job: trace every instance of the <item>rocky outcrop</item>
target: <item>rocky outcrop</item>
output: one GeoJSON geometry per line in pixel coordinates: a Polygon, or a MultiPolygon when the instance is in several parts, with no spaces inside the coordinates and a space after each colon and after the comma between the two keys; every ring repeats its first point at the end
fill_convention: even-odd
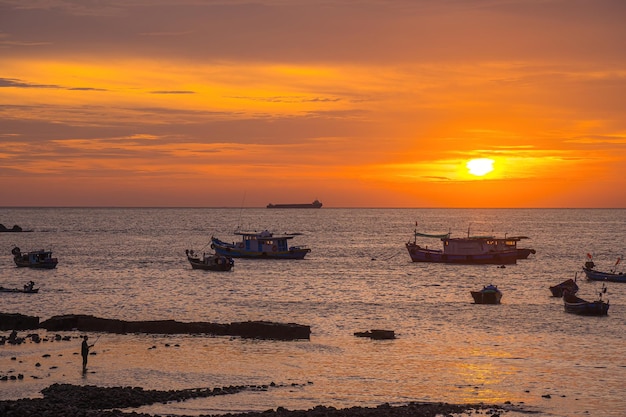
{"type": "MultiPolygon", "coordinates": [[[[272,387],[281,387],[273,384],[262,386],[243,386],[216,388],[205,388],[165,391],[145,390],[140,387],[110,387],[80,386],[65,384],[54,384],[42,391],[43,398],[0,401],[0,415],[18,417],[44,416],[51,417],[126,417],[131,415],[138,417],[152,417],[148,414],[134,412],[128,413],[118,409],[157,403],[177,402],[195,398],[238,393],[245,390],[266,390],[272,387]]],[[[376,407],[354,407],[342,409],[326,406],[317,406],[308,410],[288,410],[282,407],[261,412],[228,414],[232,417],[264,417],[271,416],[294,417],[430,417],[454,415],[486,415],[499,416],[509,411],[521,411],[521,408],[508,405],[427,403],[410,403],[406,405],[392,406],[386,403],[376,407]]]]}
{"type": "Polygon", "coordinates": [[[94,332],[125,333],[174,334],[207,334],[227,336],[237,336],[245,338],[250,338],[284,340],[310,339],[310,326],[288,323],[279,323],[263,321],[251,321],[226,324],[203,322],[181,322],[173,320],[141,321],[128,321],[95,317],[90,315],[63,315],[53,317],[42,322],[39,326],[50,331],[65,331],[74,330],[94,332]]]}
{"type": "Polygon", "coordinates": [[[378,340],[395,339],[395,332],[392,330],[387,330],[373,329],[369,331],[359,332],[355,332],[354,335],[358,337],[368,337],[372,339],[378,340]]]}
{"type": "Polygon", "coordinates": [[[10,229],[9,229],[2,224],[0,224],[0,232],[22,232],[23,230],[20,226],[16,225],[15,225],[10,229]]]}
{"type": "Polygon", "coordinates": [[[39,317],[29,316],[24,315],[16,313],[0,313],[0,330],[33,330],[39,328],[39,317]]]}

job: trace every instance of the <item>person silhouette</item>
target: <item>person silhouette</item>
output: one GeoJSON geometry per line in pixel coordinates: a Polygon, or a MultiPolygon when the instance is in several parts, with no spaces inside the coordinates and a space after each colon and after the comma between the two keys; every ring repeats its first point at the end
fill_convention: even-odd
{"type": "Polygon", "coordinates": [[[88,337],[86,334],[83,338],[83,341],[81,347],[81,353],[83,362],[83,373],[86,373],[87,369],[87,364],[89,352],[90,348],[94,346],[93,344],[91,345],[88,344],[88,337]]]}

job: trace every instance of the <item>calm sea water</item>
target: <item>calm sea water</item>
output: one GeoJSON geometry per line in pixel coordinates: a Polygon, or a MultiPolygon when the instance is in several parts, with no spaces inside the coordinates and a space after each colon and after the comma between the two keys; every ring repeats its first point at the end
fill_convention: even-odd
{"type": "MultiPolygon", "coordinates": [[[[274,408],[305,409],[320,404],[338,407],[419,401],[522,403],[546,416],[623,416],[626,409],[626,284],[609,283],[607,298],[611,305],[608,317],[581,317],[564,313],[561,300],[550,297],[549,286],[574,277],[590,252],[599,268],[611,268],[626,251],[626,210],[388,209],[269,210],[265,209],[170,209],[0,208],[0,222],[9,227],[17,224],[33,233],[0,233],[0,246],[5,255],[0,262],[0,285],[18,288],[31,279],[41,288],[39,295],[0,294],[0,311],[40,316],[41,320],[60,314],[85,314],[129,320],[167,319],[220,322],[263,320],[311,325],[310,341],[281,342],[205,336],[101,335],[90,359],[90,374],[81,376],[77,342],[0,346],[0,371],[14,370],[28,376],[22,381],[0,383],[0,400],[37,396],[42,388],[56,382],[110,386],[141,386],[150,390],[276,383],[296,386],[141,408],[144,412],[167,414],[216,413],[274,408]],[[413,264],[403,244],[411,239],[417,221],[420,232],[466,234],[469,226],[472,234],[521,235],[531,237],[522,244],[537,250],[537,254],[508,267],[413,264]],[[237,240],[232,232],[236,228],[304,233],[292,242],[308,246],[313,250],[303,261],[235,260],[234,271],[226,273],[192,270],[185,258],[184,249],[206,250],[211,234],[228,241],[237,240]],[[58,268],[50,271],[15,268],[10,252],[15,244],[24,250],[50,248],[59,259],[58,268]],[[469,292],[493,282],[505,293],[500,306],[474,305],[469,292]],[[352,333],[371,329],[395,329],[397,340],[377,341],[354,337],[352,333]]],[[[578,278],[582,298],[595,298],[601,284],[578,278]]],[[[428,246],[440,246],[435,239],[428,246]]]]}

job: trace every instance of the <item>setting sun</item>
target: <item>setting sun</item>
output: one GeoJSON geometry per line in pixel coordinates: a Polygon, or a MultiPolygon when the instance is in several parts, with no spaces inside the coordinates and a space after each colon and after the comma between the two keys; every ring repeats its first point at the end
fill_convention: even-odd
{"type": "Polygon", "coordinates": [[[494,170],[493,163],[494,165],[494,160],[486,158],[480,158],[478,159],[473,159],[468,161],[466,165],[470,174],[477,176],[483,176],[494,170]]]}

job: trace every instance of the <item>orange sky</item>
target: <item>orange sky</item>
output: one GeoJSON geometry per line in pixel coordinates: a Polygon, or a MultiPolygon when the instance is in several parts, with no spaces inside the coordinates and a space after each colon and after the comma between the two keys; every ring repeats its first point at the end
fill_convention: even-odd
{"type": "Polygon", "coordinates": [[[261,207],[271,203],[323,201],[325,207],[626,207],[626,48],[626,2],[619,0],[317,0],[115,0],[103,2],[60,0],[0,0],[0,168],[1,206],[150,206],[261,207]],[[465,164],[476,157],[492,159],[494,170],[483,176],[470,175],[465,164]]]}

